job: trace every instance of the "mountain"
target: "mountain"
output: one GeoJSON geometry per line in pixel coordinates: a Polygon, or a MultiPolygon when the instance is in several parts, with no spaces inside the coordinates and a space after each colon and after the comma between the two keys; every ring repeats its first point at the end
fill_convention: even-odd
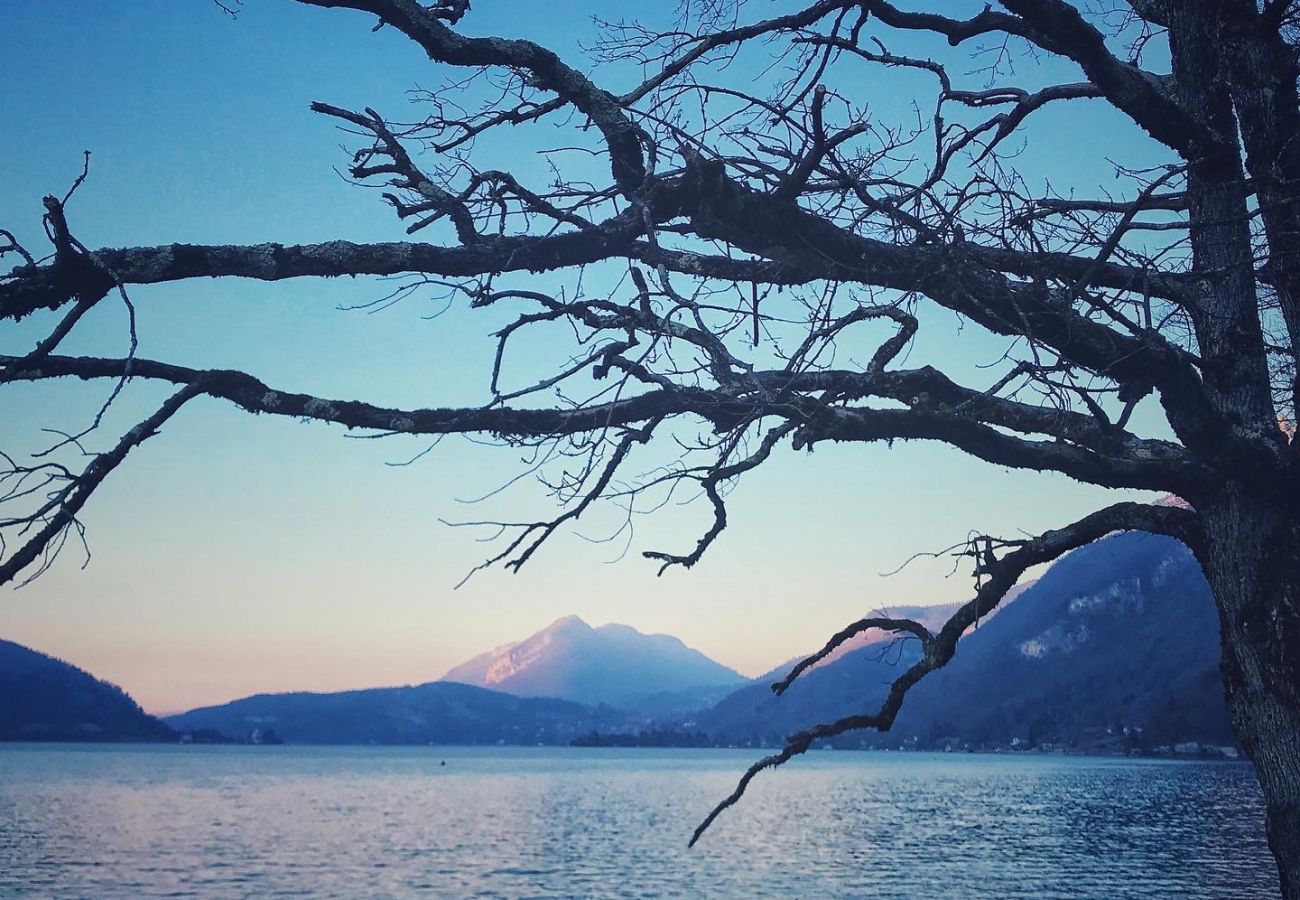
{"type": "Polygon", "coordinates": [[[319,693],[262,694],[169,717],[168,724],[181,731],[213,731],[241,740],[258,731],[294,743],[376,743],[380,744],[467,743],[556,744],[595,732],[621,733],[663,717],[673,717],[717,702],[746,679],[668,635],[646,635],[628,626],[609,625],[593,628],[576,616],[568,616],[523,641],[500,647],[451,669],[441,681],[416,686],[319,693]]]}
{"type": "Polygon", "coordinates": [[[918,685],[917,704],[899,715],[898,733],[935,741],[953,733],[976,743],[1013,741],[1094,744],[1123,740],[1130,747],[1151,747],[1194,741],[1218,745],[1236,745],[1225,706],[1220,672],[1219,623],[1211,592],[1195,559],[1182,544],[1171,538],[1139,532],[1116,534],[1067,555],[1007,610],[965,641],[955,661],[962,665],[935,673],[932,683],[918,685]]]}
{"type": "MultiPolygon", "coordinates": [[[[964,638],[952,663],[927,677],[909,693],[892,732],[884,735],[862,732],[846,736],[840,743],[889,746],[903,744],[996,746],[1053,744],[1095,749],[1138,749],[1189,741],[1233,745],[1218,672],[1218,621],[1209,589],[1194,558],[1180,543],[1162,536],[1133,532],[1109,536],[1062,558],[1041,578],[964,638]]],[[[893,680],[919,656],[917,641],[895,643],[875,634],[871,643],[807,673],[779,699],[763,685],[744,688],[683,724],[728,740],[773,740],[809,725],[876,708],[893,680]]]]}
{"type": "Polygon", "coordinates": [[[12,642],[0,640],[0,740],[78,741],[152,741],[173,740],[176,736],[162,722],[147,714],[121,689],[63,661],[12,642]]]}
{"type": "Polygon", "coordinates": [[[555,697],[588,704],[605,704],[621,708],[666,710],[696,707],[717,696],[719,688],[733,688],[749,680],[666,634],[646,635],[626,625],[611,624],[593,628],[577,616],[567,616],[522,641],[501,646],[451,669],[441,680],[485,687],[523,697],[555,697]]]}
{"type": "Polygon", "coordinates": [[[168,724],[181,731],[213,730],[234,738],[246,738],[255,731],[272,732],[289,743],[346,744],[481,744],[485,743],[546,744],[567,743],[576,736],[596,730],[618,729],[624,720],[618,712],[555,699],[527,699],[463,684],[436,682],[416,686],[381,688],[331,693],[291,693],[254,695],[219,706],[196,709],[167,719],[168,724]]]}

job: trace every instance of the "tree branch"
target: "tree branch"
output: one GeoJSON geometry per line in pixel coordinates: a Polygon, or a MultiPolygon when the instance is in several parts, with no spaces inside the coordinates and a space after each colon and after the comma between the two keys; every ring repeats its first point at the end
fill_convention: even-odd
{"type": "Polygon", "coordinates": [[[7,584],[28,566],[46,553],[59,536],[75,524],[77,515],[91,495],[107,476],[125,459],[129,452],[155,434],[188,401],[203,391],[201,380],[188,384],[170,398],[154,413],[126,433],[112,449],[94,457],[81,474],[75,477],[35,516],[3,521],[0,525],[32,524],[43,519],[43,526],[29,539],[0,564],[0,585],[7,584]]]}
{"type": "MultiPolygon", "coordinates": [[[[693,847],[722,812],[739,802],[752,779],[762,771],[781,765],[808,750],[816,741],[854,730],[873,729],[886,732],[893,724],[908,692],[929,673],[945,666],[957,651],[959,640],[969,627],[994,609],[1028,568],[1051,560],[1117,530],[1139,530],[1173,536],[1199,553],[1203,539],[1195,513],[1183,509],[1134,503],[1118,503],[1094,513],[1074,523],[1013,545],[1017,548],[998,559],[991,548],[993,539],[975,538],[970,553],[975,562],[975,576],[983,581],[974,598],[961,607],[929,642],[922,637],[923,657],[894,681],[884,702],[875,712],[846,717],[828,724],[818,725],[790,736],[781,751],[757,761],[743,774],[734,791],[715,806],[696,829],[689,843],[693,847]]],[[[907,625],[897,620],[878,620],[894,624],[878,626],[916,633],[917,622],[907,625]]]]}

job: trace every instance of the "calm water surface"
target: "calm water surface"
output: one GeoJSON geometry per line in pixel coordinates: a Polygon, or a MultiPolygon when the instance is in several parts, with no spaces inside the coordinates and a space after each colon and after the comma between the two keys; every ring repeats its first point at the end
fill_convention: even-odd
{"type": "Polygon", "coordinates": [[[1011,756],[822,752],[756,780],[742,806],[725,814],[695,850],[684,847],[694,824],[756,754],[750,751],[467,748],[154,747],[0,745],[0,896],[26,898],[227,897],[1006,897],[1241,898],[1277,896],[1278,886],[1262,832],[1262,802],[1250,768],[1243,764],[1011,756]]]}

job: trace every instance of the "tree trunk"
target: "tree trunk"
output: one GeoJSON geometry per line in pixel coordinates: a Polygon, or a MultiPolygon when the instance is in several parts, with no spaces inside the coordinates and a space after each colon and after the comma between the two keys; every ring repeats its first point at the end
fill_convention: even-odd
{"type": "Polygon", "coordinates": [[[1253,763],[1266,800],[1268,840],[1280,872],[1283,898],[1300,900],[1300,503],[1267,495],[1268,485],[1251,492],[1231,484],[1217,500],[1201,508],[1208,541],[1203,562],[1218,606],[1222,638],[1221,666],[1227,703],[1237,738],[1253,763]]]}

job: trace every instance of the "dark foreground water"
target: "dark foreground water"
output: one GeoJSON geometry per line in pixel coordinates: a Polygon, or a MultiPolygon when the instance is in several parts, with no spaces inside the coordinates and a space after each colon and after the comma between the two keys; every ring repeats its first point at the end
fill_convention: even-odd
{"type": "Polygon", "coordinates": [[[1242,764],[1015,756],[820,752],[756,780],[741,806],[727,813],[694,851],[684,846],[693,826],[755,754],[747,751],[460,748],[147,747],[0,745],[0,896],[25,898],[244,897],[1022,897],[1242,898],[1277,896],[1277,883],[1263,836],[1261,799],[1250,769],[1242,764]]]}

